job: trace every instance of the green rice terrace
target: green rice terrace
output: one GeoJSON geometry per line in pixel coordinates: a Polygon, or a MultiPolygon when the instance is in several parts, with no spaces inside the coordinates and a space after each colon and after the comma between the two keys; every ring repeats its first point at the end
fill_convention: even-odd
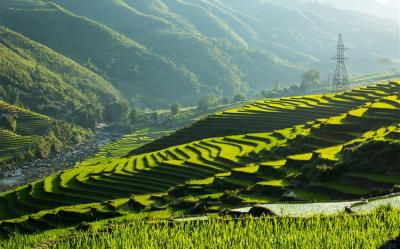
{"type": "Polygon", "coordinates": [[[4,102],[0,100],[0,164],[13,159],[20,159],[31,156],[46,156],[53,150],[57,151],[66,145],[82,141],[89,132],[75,126],[61,121],[54,120],[44,115],[38,114],[4,102]]]}
{"type": "MultiPolygon", "coordinates": [[[[74,168],[4,193],[0,194],[0,235],[5,236],[14,232],[29,233],[75,226],[82,223],[108,219],[151,218],[166,218],[178,220],[183,217],[196,217],[207,220],[210,215],[239,216],[249,213],[256,216],[261,213],[276,216],[304,217],[312,214],[365,213],[383,205],[400,206],[400,169],[398,158],[400,151],[400,81],[392,81],[339,93],[264,100],[209,116],[191,126],[137,148],[129,146],[129,136],[112,144],[94,157],[80,163],[74,168]]],[[[14,137],[25,135],[25,126],[21,125],[19,134],[14,137]]],[[[38,125],[37,130],[45,131],[44,126],[38,125]]]]}

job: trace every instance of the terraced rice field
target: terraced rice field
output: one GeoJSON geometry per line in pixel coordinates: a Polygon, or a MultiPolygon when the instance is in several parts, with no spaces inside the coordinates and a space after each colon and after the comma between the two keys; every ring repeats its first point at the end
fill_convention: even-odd
{"type": "Polygon", "coordinates": [[[109,161],[114,160],[126,155],[131,151],[136,148],[140,147],[156,138],[167,135],[172,132],[168,130],[156,130],[148,128],[150,129],[136,130],[134,133],[125,135],[121,138],[106,145],[100,148],[95,156],[84,161],[78,164],[81,166],[91,166],[109,162],[109,161]]]}
{"type": "Polygon", "coordinates": [[[341,113],[345,113],[354,108],[376,99],[398,93],[399,87],[397,83],[393,82],[388,84],[380,84],[373,86],[357,89],[342,93],[334,93],[330,94],[290,97],[275,99],[261,100],[254,103],[246,105],[240,108],[228,110],[208,116],[192,125],[163,138],[155,141],[135,150],[137,152],[144,153],[158,150],[206,138],[215,137],[273,131],[279,129],[290,127],[320,118],[327,118],[341,113]]]}
{"type": "MultiPolygon", "coordinates": [[[[346,164],[358,150],[359,146],[373,142],[398,142],[400,138],[400,82],[391,82],[342,93],[266,100],[211,116],[185,129],[130,152],[106,156],[100,154],[101,160],[90,159],[71,169],[0,195],[0,233],[5,234],[16,230],[24,232],[41,231],[58,227],[75,225],[82,221],[89,221],[137,213],[169,216],[210,213],[228,213],[236,207],[281,202],[306,202],[356,199],[388,194],[399,189],[400,171],[397,164],[378,168],[373,171],[363,171],[363,165],[369,166],[367,161],[356,161],[351,165],[346,164]]],[[[112,144],[126,152],[127,144],[122,141],[112,144]]]]}
{"type": "Polygon", "coordinates": [[[0,128],[0,162],[8,160],[21,153],[26,150],[29,145],[37,141],[41,136],[45,135],[51,126],[51,120],[49,117],[42,115],[8,104],[4,102],[0,101],[0,109],[9,111],[15,115],[17,122],[16,131],[14,132],[1,127],[0,128]]]}

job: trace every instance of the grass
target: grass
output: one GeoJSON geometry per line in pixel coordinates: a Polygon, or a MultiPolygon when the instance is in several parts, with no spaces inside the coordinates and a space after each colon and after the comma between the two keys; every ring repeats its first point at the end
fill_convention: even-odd
{"type": "MultiPolygon", "coordinates": [[[[185,128],[162,139],[150,143],[135,150],[139,153],[149,152],[164,149],[173,146],[211,137],[215,137],[244,134],[266,132],[271,132],[304,123],[313,120],[323,118],[328,118],[351,111],[356,116],[362,115],[365,108],[353,112],[352,109],[359,107],[378,98],[386,98],[399,92],[399,84],[395,82],[387,84],[383,84],[351,90],[346,94],[340,93],[291,97],[287,97],[280,99],[271,99],[260,101],[237,108],[230,109],[207,117],[200,120],[191,126],[185,128]],[[375,93],[379,93],[378,97],[375,93]]],[[[331,124],[342,124],[343,116],[330,120],[331,124]]],[[[386,106],[383,102],[381,105],[386,106]]]]}
{"type": "Polygon", "coordinates": [[[365,189],[361,187],[348,185],[339,182],[335,182],[332,181],[328,182],[314,182],[310,184],[313,186],[320,187],[333,190],[338,192],[351,195],[362,196],[368,193],[368,190],[365,189]]]}
{"type": "Polygon", "coordinates": [[[158,220],[145,221],[141,220],[134,220],[122,223],[96,224],[89,231],[57,230],[46,234],[32,235],[16,235],[10,239],[0,242],[0,246],[5,249],[28,248],[43,246],[54,249],[85,248],[108,248],[112,249],[147,248],[278,248],[377,248],[399,235],[400,225],[400,215],[399,211],[394,210],[386,212],[376,212],[372,214],[359,216],[348,215],[332,216],[327,217],[315,216],[311,218],[272,218],[229,220],[213,219],[202,221],[183,222],[172,224],[168,221],[158,220]]]}
{"type": "Polygon", "coordinates": [[[32,112],[7,103],[0,100],[0,111],[7,111],[15,115],[16,123],[16,127],[15,132],[0,126],[0,163],[9,160],[18,155],[22,156],[22,154],[28,150],[28,146],[38,141],[42,135],[43,137],[49,129],[52,121],[49,117],[32,112]]]}
{"type": "Polygon", "coordinates": [[[277,179],[268,181],[257,182],[257,185],[264,186],[281,187],[290,186],[290,183],[287,182],[283,179],[277,179]]]}
{"type": "Polygon", "coordinates": [[[386,183],[392,184],[396,184],[399,182],[400,176],[400,175],[385,175],[377,174],[359,173],[350,173],[345,175],[352,177],[364,178],[372,181],[386,183]]]}
{"type": "MultiPolygon", "coordinates": [[[[109,160],[114,162],[118,160],[122,157],[127,155],[133,150],[153,140],[162,136],[171,133],[167,130],[162,130],[151,128],[147,128],[149,129],[138,130],[124,136],[120,138],[101,147],[95,156],[84,161],[78,164],[78,166],[90,166],[107,163],[109,160]]],[[[121,163],[126,163],[126,161],[121,160],[121,163]]]]}
{"type": "MultiPolygon", "coordinates": [[[[230,136],[210,137],[145,153],[132,149],[136,148],[149,139],[149,130],[128,135],[103,147],[97,155],[80,163],[76,167],[34,183],[34,188],[27,186],[0,195],[1,206],[8,208],[9,212],[1,212],[0,229],[10,223],[29,232],[38,230],[26,223],[42,224],[45,230],[48,222],[55,227],[64,225],[66,217],[52,218],[60,212],[72,212],[73,222],[68,220],[69,227],[84,221],[103,219],[105,215],[128,217],[133,214],[143,214],[162,211],[171,215],[213,213],[251,203],[268,203],[272,202],[356,199],[367,196],[390,192],[400,181],[396,176],[388,177],[385,173],[353,172],[350,167],[340,170],[335,169],[342,162],[346,155],[353,153],[359,144],[374,140],[388,141],[391,134],[400,131],[398,109],[380,108],[386,100],[399,101],[396,91],[397,84],[392,87],[383,84],[377,88],[382,90],[382,97],[378,98],[368,90],[359,90],[356,94],[365,94],[365,99],[374,98],[369,103],[356,98],[357,106],[349,105],[347,99],[351,99],[354,94],[338,94],[285,98],[285,102],[279,104],[279,100],[267,100],[256,105],[268,104],[269,108],[283,108],[272,113],[262,113],[244,114],[229,125],[241,132],[255,131],[253,127],[271,122],[285,123],[289,118],[286,114],[287,105],[307,104],[308,108],[298,107],[294,112],[294,118],[302,117],[311,118],[305,122],[271,131],[248,133],[230,136]],[[333,104],[323,109],[315,109],[322,101],[326,105],[333,104]],[[95,206],[97,211],[91,211],[79,205],[95,206]],[[243,118],[254,122],[241,124],[243,118]],[[338,100],[346,97],[346,101],[338,100]],[[129,201],[131,197],[136,201],[129,201]],[[332,103],[337,102],[339,107],[332,103]]],[[[215,120],[214,125],[225,120],[224,114],[215,120]]],[[[156,140],[160,143],[169,137],[164,137],[156,140]]],[[[394,173],[397,169],[392,167],[390,172],[394,173]]],[[[185,135],[181,130],[175,134],[185,135]]],[[[250,103],[246,108],[252,108],[250,103]]]]}
{"type": "Polygon", "coordinates": [[[56,120],[44,115],[33,112],[14,105],[12,105],[0,100],[0,112],[8,113],[7,116],[12,116],[15,123],[15,127],[11,128],[4,124],[0,124],[0,165],[13,160],[20,160],[28,158],[46,157],[54,152],[58,152],[75,144],[83,142],[89,135],[90,131],[64,121],[56,120]]]}

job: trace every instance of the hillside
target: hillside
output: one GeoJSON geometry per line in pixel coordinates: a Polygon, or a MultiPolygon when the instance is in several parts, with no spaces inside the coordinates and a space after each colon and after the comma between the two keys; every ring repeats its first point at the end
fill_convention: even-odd
{"type": "Polygon", "coordinates": [[[36,112],[60,119],[64,119],[78,123],[82,126],[93,127],[96,122],[109,119],[118,122],[130,111],[126,106],[126,101],[121,98],[117,90],[104,79],[68,58],[7,28],[0,26],[0,50],[1,54],[0,67],[0,97],[7,102],[24,106],[36,112]],[[108,117],[112,111],[116,116],[108,117]]]}
{"type": "Polygon", "coordinates": [[[222,126],[226,116],[237,119],[229,122],[232,127],[231,135],[218,131],[204,139],[196,138],[196,132],[190,132],[195,137],[188,142],[147,153],[121,156],[116,152],[119,145],[123,151],[127,151],[127,144],[123,142],[113,144],[112,152],[105,160],[104,155],[82,162],[75,168],[2,194],[0,198],[0,224],[2,235],[17,230],[21,232],[43,231],[60,226],[73,226],[82,221],[91,221],[129,215],[160,215],[164,217],[186,214],[218,213],[225,214],[240,206],[267,203],[298,201],[308,202],[357,199],[383,195],[399,191],[400,173],[396,157],[400,150],[400,98],[399,94],[400,82],[393,81],[340,93],[295,97],[267,100],[216,115],[209,119],[213,126],[222,126]]]}
{"type": "Polygon", "coordinates": [[[175,65],[172,61],[153,53],[143,46],[105,26],[81,16],[77,16],[54,4],[46,4],[30,1],[19,2],[9,1],[8,6],[0,9],[0,23],[72,59],[108,80],[122,93],[128,98],[134,100],[135,103],[158,106],[166,105],[165,101],[172,102],[175,96],[173,89],[180,89],[183,94],[181,100],[183,104],[192,103],[199,98],[201,91],[198,80],[188,71],[175,65]],[[11,8],[18,4],[18,8],[11,8]],[[21,2],[26,4],[21,6],[21,2]]]}
{"type": "Polygon", "coordinates": [[[210,115],[188,127],[182,129],[170,135],[159,139],[133,151],[131,154],[149,152],[159,150],[172,146],[190,142],[205,138],[232,135],[238,135],[271,131],[297,125],[319,118],[326,118],[338,113],[343,113],[368,102],[372,101],[378,97],[389,96],[398,92],[400,88],[396,83],[380,86],[386,90],[384,93],[372,93],[361,98],[355,97],[361,94],[359,88],[342,94],[328,94],[321,98],[320,96],[296,97],[288,97],[277,99],[262,100],[236,109],[226,110],[222,112],[210,115]]]}
{"type": "MultiPolygon", "coordinates": [[[[253,21],[248,24],[259,33],[260,40],[264,41],[264,47],[270,48],[271,44],[276,44],[285,49],[310,56],[316,60],[302,63],[308,66],[317,68],[326,73],[332,73],[333,64],[329,61],[335,54],[334,47],[338,32],[344,36],[346,47],[350,48],[346,53],[349,58],[348,67],[350,73],[367,73],[379,70],[387,70],[388,66],[380,63],[380,58],[388,58],[394,61],[389,67],[397,68],[400,54],[398,45],[399,41],[398,35],[400,26],[394,22],[380,19],[354,11],[348,11],[334,8],[332,5],[319,3],[322,1],[302,1],[307,3],[292,6],[292,1],[280,1],[291,3],[280,6],[266,1],[252,0],[244,2],[239,0],[220,0],[224,5],[228,6],[241,13],[252,17],[253,21]]],[[[282,53],[277,52],[280,57],[282,53]]]]}
{"type": "Polygon", "coordinates": [[[29,1],[7,1],[1,9],[0,23],[71,58],[107,79],[129,99],[135,104],[156,107],[164,106],[176,100],[184,104],[193,104],[202,96],[217,89],[223,91],[225,95],[230,96],[239,91],[247,90],[249,86],[244,81],[242,74],[253,75],[259,72],[258,83],[263,76],[269,78],[280,73],[287,72],[288,79],[294,80],[299,73],[299,69],[289,63],[280,62],[267,53],[262,53],[232,44],[226,47],[224,43],[214,41],[193,30],[189,32],[165,23],[159,19],[133,11],[129,6],[115,2],[102,1],[98,9],[93,8],[90,2],[82,2],[78,4],[73,2],[57,2],[61,7],[52,3],[46,4],[29,1]],[[101,19],[106,17],[99,9],[108,9],[107,22],[101,19]],[[132,23],[128,31],[124,31],[120,26],[132,23]],[[237,61],[244,64],[243,70],[236,65],[237,61]],[[144,25],[148,27],[148,31],[142,30],[144,25]],[[176,97],[177,89],[181,94],[176,97]],[[221,51],[222,46],[226,51],[221,51]],[[121,19],[120,23],[114,24],[121,19]],[[47,31],[44,35],[43,29],[47,31]],[[268,71],[264,72],[267,67],[268,71]]]}
{"type": "Polygon", "coordinates": [[[5,163],[11,160],[39,157],[45,157],[52,153],[58,152],[67,147],[83,141],[89,135],[89,131],[62,121],[55,120],[43,115],[29,111],[7,103],[0,100],[0,166],[5,163]]]}
{"type": "MultiPolygon", "coordinates": [[[[337,9],[329,5],[312,3],[288,7],[257,0],[244,1],[206,0],[202,1],[186,0],[153,0],[149,1],[121,0],[116,1],[104,0],[97,1],[95,5],[90,0],[78,1],[52,0],[40,1],[25,0],[17,1],[7,0],[0,3],[0,24],[78,63],[76,70],[83,72],[90,82],[102,82],[97,85],[106,92],[117,92],[132,104],[139,107],[162,108],[176,101],[186,105],[193,105],[202,97],[210,93],[231,97],[238,92],[251,95],[263,89],[270,89],[277,80],[282,86],[299,81],[301,73],[308,68],[318,68],[325,76],[332,73],[333,64],[329,60],[335,53],[334,49],[338,33],[343,33],[352,60],[348,66],[351,74],[364,74],[394,68],[399,65],[398,35],[399,27],[391,22],[359,13],[337,9]]],[[[100,114],[105,107],[91,101],[97,105],[86,111],[87,115],[101,119],[100,114]]],[[[120,109],[127,109],[124,101],[118,99],[116,106],[120,109]]],[[[77,78],[62,79],[68,84],[76,84],[77,78]]],[[[107,121],[113,121],[126,114],[109,116],[107,121]]],[[[62,75],[62,71],[52,67],[51,73],[62,75]]],[[[95,90],[95,95],[102,95],[95,90]]],[[[77,96],[77,101],[83,97],[77,96]]]]}

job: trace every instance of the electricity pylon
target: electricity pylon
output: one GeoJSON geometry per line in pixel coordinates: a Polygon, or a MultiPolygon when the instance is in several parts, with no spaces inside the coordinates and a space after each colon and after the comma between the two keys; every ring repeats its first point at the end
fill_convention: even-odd
{"type": "Polygon", "coordinates": [[[337,46],[337,55],[334,59],[337,61],[335,73],[334,74],[332,86],[333,90],[339,91],[343,91],[349,88],[349,83],[347,71],[345,63],[345,60],[349,58],[345,58],[345,49],[342,38],[341,34],[339,34],[339,36],[337,46]]]}

